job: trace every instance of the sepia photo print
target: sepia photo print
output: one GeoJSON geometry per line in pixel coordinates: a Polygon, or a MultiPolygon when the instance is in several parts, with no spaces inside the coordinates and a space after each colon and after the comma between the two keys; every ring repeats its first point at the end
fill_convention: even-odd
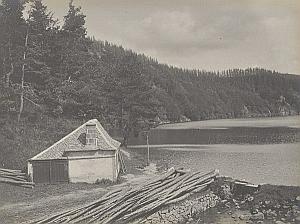
{"type": "Polygon", "coordinates": [[[0,0],[0,224],[88,224],[185,224],[300,224],[300,0],[0,0]]]}

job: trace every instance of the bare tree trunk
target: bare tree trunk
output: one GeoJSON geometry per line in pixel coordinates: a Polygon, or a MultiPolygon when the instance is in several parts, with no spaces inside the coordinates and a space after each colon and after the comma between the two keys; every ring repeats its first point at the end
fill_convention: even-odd
{"type": "Polygon", "coordinates": [[[3,71],[3,75],[5,79],[6,77],[6,70],[5,65],[6,67],[6,60],[4,56],[2,61],[3,71]]]}
{"type": "Polygon", "coordinates": [[[27,27],[26,35],[25,40],[25,45],[24,45],[25,47],[23,55],[23,58],[24,62],[23,60],[22,71],[21,84],[21,88],[20,103],[20,107],[18,117],[18,123],[20,122],[21,116],[23,110],[24,104],[24,84],[25,72],[25,68],[26,64],[25,62],[27,54],[28,39],[29,31],[29,27],[27,27]]]}
{"type": "Polygon", "coordinates": [[[13,74],[14,70],[14,64],[12,59],[11,48],[11,39],[9,39],[9,43],[8,47],[9,55],[10,64],[10,68],[9,72],[5,74],[5,83],[6,87],[9,87],[10,85],[10,76],[13,74]]]}
{"type": "Polygon", "coordinates": [[[121,127],[123,130],[123,124],[124,126],[123,121],[123,101],[121,104],[121,127]]]}

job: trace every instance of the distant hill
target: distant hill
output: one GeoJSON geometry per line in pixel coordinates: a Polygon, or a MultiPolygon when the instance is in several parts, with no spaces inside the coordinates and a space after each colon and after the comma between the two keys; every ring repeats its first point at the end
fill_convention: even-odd
{"type": "Polygon", "coordinates": [[[161,119],[166,119],[172,121],[179,121],[183,116],[191,120],[198,120],[224,118],[251,117],[260,116],[274,116],[298,114],[300,110],[300,76],[289,74],[283,74],[261,68],[235,69],[214,72],[198,70],[189,70],[158,63],[156,59],[149,58],[143,55],[139,55],[129,50],[125,50],[120,46],[113,45],[106,42],[94,41],[92,49],[99,55],[99,60],[105,61],[106,65],[112,67],[124,58],[128,56],[134,60],[134,63],[140,67],[140,72],[147,78],[143,81],[155,90],[153,93],[161,106],[157,113],[161,119]]]}
{"type": "Polygon", "coordinates": [[[97,118],[111,127],[124,129],[125,132],[134,131],[155,122],[171,122],[195,120],[260,116],[273,116],[299,114],[300,110],[300,76],[289,74],[283,74],[261,68],[231,69],[224,71],[208,71],[184,69],[160,63],[155,59],[123,48],[110,43],[96,40],[87,36],[85,25],[85,15],[81,13],[81,8],[76,6],[70,1],[68,13],[64,18],[63,26],[59,26],[43,2],[34,0],[30,5],[31,9],[26,21],[23,16],[24,2],[19,0],[14,1],[2,0],[0,7],[0,27],[2,31],[0,37],[0,111],[3,116],[16,114],[18,120],[30,117],[31,120],[37,119],[41,114],[54,117],[60,117],[76,119],[84,119],[97,118]]]}

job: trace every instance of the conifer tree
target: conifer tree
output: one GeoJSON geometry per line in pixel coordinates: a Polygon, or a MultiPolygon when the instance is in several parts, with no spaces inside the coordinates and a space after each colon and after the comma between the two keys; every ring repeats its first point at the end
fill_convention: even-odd
{"type": "Polygon", "coordinates": [[[41,0],[32,0],[31,8],[29,13],[29,17],[27,21],[29,32],[28,49],[29,47],[27,65],[28,67],[26,72],[28,73],[27,80],[33,84],[37,88],[45,87],[46,82],[49,77],[50,69],[49,64],[52,58],[49,56],[53,53],[50,45],[52,44],[51,40],[57,31],[56,26],[56,21],[52,17],[52,13],[47,10],[47,6],[44,5],[41,0]]]}
{"type": "Polygon", "coordinates": [[[64,22],[61,33],[62,39],[62,43],[61,41],[62,47],[62,56],[61,73],[65,74],[65,79],[72,79],[77,78],[81,75],[83,66],[89,59],[88,48],[90,41],[86,38],[85,17],[81,12],[81,8],[73,5],[73,0],[71,0],[69,4],[69,9],[67,14],[64,18],[64,22]]]}
{"type": "Polygon", "coordinates": [[[9,87],[11,83],[11,76],[15,73],[17,64],[21,60],[22,54],[20,48],[23,44],[23,35],[25,31],[24,27],[25,23],[22,12],[23,8],[24,8],[22,2],[19,0],[2,0],[1,12],[0,17],[0,30],[1,28],[0,36],[1,46],[0,44],[1,50],[1,55],[2,71],[6,74],[2,74],[5,76],[5,86],[9,87]]]}
{"type": "Polygon", "coordinates": [[[64,18],[64,24],[62,28],[64,31],[68,33],[71,37],[72,38],[76,39],[79,38],[85,38],[86,34],[85,22],[85,18],[86,16],[81,13],[81,7],[78,7],[74,6],[73,1],[74,0],[71,0],[69,3],[69,9],[67,14],[64,18]]]}
{"type": "Polygon", "coordinates": [[[35,91],[39,90],[40,94],[45,88],[45,81],[48,78],[50,69],[47,63],[47,58],[50,52],[49,43],[49,38],[53,28],[54,28],[55,22],[52,18],[51,13],[47,11],[47,7],[43,4],[41,0],[32,0],[28,18],[26,22],[26,31],[24,44],[23,57],[21,78],[21,82],[20,105],[18,117],[18,121],[20,120],[24,105],[24,98],[29,102],[35,106],[40,106],[35,102],[38,101],[35,91]]]}
{"type": "Polygon", "coordinates": [[[130,132],[137,132],[143,128],[147,128],[148,124],[139,122],[148,119],[153,119],[157,113],[157,108],[159,107],[159,103],[155,99],[155,87],[152,86],[152,83],[144,73],[142,64],[138,61],[137,56],[131,53],[127,53],[129,54],[120,59],[120,60],[115,71],[115,76],[106,76],[106,90],[108,98],[110,99],[109,104],[111,106],[111,110],[116,112],[119,125],[123,131],[124,143],[126,146],[128,138],[130,132]]]}

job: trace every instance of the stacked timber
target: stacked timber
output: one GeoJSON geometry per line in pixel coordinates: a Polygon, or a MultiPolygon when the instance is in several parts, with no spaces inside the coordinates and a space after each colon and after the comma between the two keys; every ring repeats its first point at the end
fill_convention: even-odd
{"type": "Polygon", "coordinates": [[[148,216],[169,205],[186,199],[192,194],[201,192],[206,190],[209,185],[213,182],[218,174],[217,170],[204,174],[197,172],[184,172],[186,171],[172,169],[162,176],[139,186],[128,189],[118,189],[108,193],[98,200],[88,205],[37,221],[31,223],[39,224],[48,223],[104,223],[129,223],[148,216]]]}
{"type": "Polygon", "coordinates": [[[32,188],[34,185],[34,183],[30,182],[27,181],[27,177],[25,173],[21,172],[21,170],[17,170],[7,169],[0,168],[0,182],[5,183],[11,184],[22,187],[28,188],[32,188]]]}

